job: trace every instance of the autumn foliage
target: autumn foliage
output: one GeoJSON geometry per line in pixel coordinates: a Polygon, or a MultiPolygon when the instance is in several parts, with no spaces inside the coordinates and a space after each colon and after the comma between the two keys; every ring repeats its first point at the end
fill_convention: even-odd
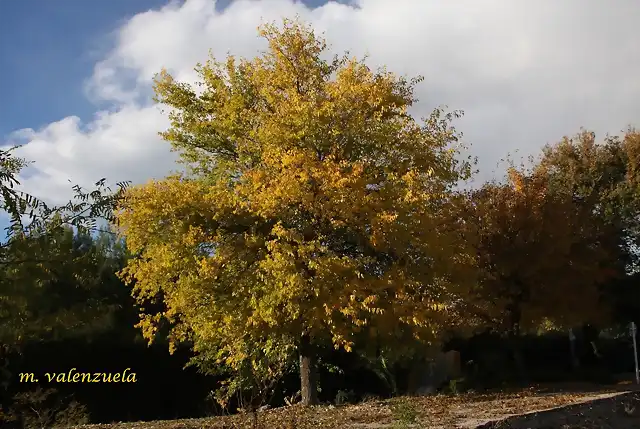
{"type": "Polygon", "coordinates": [[[149,341],[160,333],[170,338],[172,349],[179,343],[191,344],[203,369],[224,368],[239,377],[230,379],[221,399],[249,384],[259,391],[290,369],[299,354],[303,403],[315,403],[314,347],[333,345],[346,351],[372,349],[407,353],[409,341],[436,346],[446,331],[469,334],[486,327],[515,338],[521,334],[608,321],[622,294],[610,285],[627,275],[638,226],[638,136],[632,129],[621,141],[611,137],[604,145],[597,145],[588,132],[546,148],[529,169],[510,167],[505,181],[488,183],[464,193],[458,186],[471,175],[471,164],[460,151],[459,135],[451,124],[458,115],[437,109],[420,123],[409,112],[417,79],[409,80],[384,70],[373,71],[361,60],[344,56],[326,60],[327,45],[307,25],[287,20],[281,28],[267,24],[259,30],[269,49],[254,59],[211,60],[197,67],[200,80],[194,85],[177,81],[165,70],[155,80],[157,101],[168,107],[172,126],[161,134],[179,154],[186,172],[129,189],[117,217],[130,250],[135,254],[121,274],[143,307],[140,326],[149,341]]]}
{"type": "Polygon", "coordinates": [[[166,71],[156,78],[157,100],[171,107],[172,127],[162,135],[171,142],[189,168],[188,173],[132,188],[118,218],[130,249],[138,255],[123,272],[124,278],[135,284],[135,293],[142,303],[156,299],[164,305],[143,315],[141,324],[147,337],[152,339],[162,322],[170,322],[172,341],[192,341],[194,350],[236,371],[249,367],[251,374],[277,375],[298,349],[305,358],[307,347],[328,342],[349,351],[363,332],[382,345],[392,343],[399,330],[408,331],[421,342],[431,342],[456,314],[452,305],[472,286],[475,274],[473,242],[461,232],[458,207],[463,201],[452,188],[469,174],[471,165],[458,159],[457,134],[449,122],[456,116],[436,110],[425,122],[418,122],[406,112],[414,102],[413,87],[418,80],[408,81],[384,70],[374,71],[359,60],[341,56],[325,61],[325,42],[301,23],[286,21],[282,30],[267,24],[259,32],[270,44],[265,54],[252,60],[229,58],[223,64],[212,60],[197,68],[202,82],[195,87],[174,80],[166,71]]]}
{"type": "Polygon", "coordinates": [[[601,285],[611,278],[616,263],[613,244],[609,242],[607,226],[592,213],[592,206],[576,204],[571,195],[555,192],[549,187],[549,178],[544,169],[539,168],[532,172],[511,168],[506,183],[488,183],[470,195],[471,211],[478,227],[479,243],[478,247],[479,267],[482,271],[481,280],[474,291],[471,308],[486,323],[502,332],[514,334],[537,332],[545,327],[567,328],[585,323],[601,322],[606,315],[601,306],[601,285]]]}
{"type": "MultiPolygon", "coordinates": [[[[190,414],[220,381],[216,407],[251,411],[257,428],[257,405],[293,404],[298,394],[306,405],[329,399],[340,405],[372,393],[395,396],[409,390],[400,375],[418,381],[421,365],[444,345],[460,350],[465,379],[439,385],[453,392],[511,381],[545,382],[571,367],[571,379],[591,378],[587,356],[601,369],[620,372],[633,369],[628,323],[640,324],[640,132],[630,127],[622,137],[607,136],[600,143],[589,130],[547,146],[524,167],[509,166],[504,177],[469,188],[472,165],[453,123],[462,113],[436,109],[420,121],[414,115],[416,86],[421,82],[368,66],[365,60],[344,55],[331,58],[325,40],[302,22],[285,20],[282,26],[264,25],[258,30],[268,49],[255,58],[212,58],[197,66],[198,82],[179,82],[165,69],[155,77],[156,101],[168,112],[170,127],[160,133],[179,155],[181,173],[133,187],[122,181],[113,193],[102,178],[91,191],[75,186],[73,200],[55,208],[20,190],[19,178],[29,163],[0,147],[0,211],[8,216],[7,236],[0,243],[0,391],[3,398],[0,421],[24,422],[36,415],[39,427],[50,425],[58,407],[46,409],[62,391],[32,389],[20,381],[23,364],[55,365],[60,344],[70,344],[72,366],[93,359],[103,366],[103,349],[120,355],[113,362],[140,359],[148,386],[107,403],[91,392],[91,409],[103,407],[110,420],[176,416],[178,407],[169,411],[156,381],[168,381],[164,358],[178,364],[172,371],[189,386],[167,393],[180,395],[190,414]],[[182,371],[182,353],[165,357],[166,344],[172,353],[180,346],[206,376],[197,388],[182,371]],[[148,342],[158,341],[162,354],[139,343],[140,329],[148,342]],[[141,403],[127,399],[144,398],[158,413],[147,415],[141,403]],[[300,392],[287,376],[299,372],[300,392]],[[330,371],[352,373],[351,379],[326,374],[330,371]]],[[[352,416],[345,408],[324,412],[295,407],[261,414],[273,426],[294,415],[342,426],[356,422],[381,424],[393,411],[414,419],[416,410],[369,401],[352,416]]],[[[447,428],[461,416],[446,416],[461,396],[440,397],[415,399],[447,428]]]]}

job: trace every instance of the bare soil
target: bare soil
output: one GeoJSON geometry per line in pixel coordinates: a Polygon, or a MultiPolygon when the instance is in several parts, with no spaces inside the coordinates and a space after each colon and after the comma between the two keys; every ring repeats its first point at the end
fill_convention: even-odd
{"type": "MultiPolygon", "coordinates": [[[[440,395],[425,397],[406,397],[389,400],[365,402],[357,405],[304,407],[294,406],[268,410],[257,414],[257,427],[261,429],[297,429],[320,428],[332,429],[345,428],[376,429],[408,428],[443,429],[461,428],[472,429],[508,428],[515,429],[623,429],[640,428],[640,393],[635,386],[550,385],[526,389],[483,394],[440,395]],[[407,415],[416,412],[417,418],[414,423],[409,423],[407,415]],[[398,407],[402,407],[406,413],[398,412],[398,407]]],[[[229,429],[254,428],[255,420],[253,415],[235,415],[231,416],[164,421],[104,424],[77,426],[83,429],[229,429]]]]}

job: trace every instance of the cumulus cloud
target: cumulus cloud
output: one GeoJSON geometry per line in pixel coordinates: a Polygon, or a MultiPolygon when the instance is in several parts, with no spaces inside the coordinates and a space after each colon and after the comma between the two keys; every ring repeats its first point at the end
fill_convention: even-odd
{"type": "Polygon", "coordinates": [[[367,55],[371,66],[386,65],[391,71],[412,76],[422,74],[426,79],[418,88],[419,103],[413,113],[422,117],[439,104],[466,111],[458,126],[480,160],[481,178],[490,176],[498,159],[519,148],[523,156],[538,151],[541,146],[585,127],[601,133],[617,133],[636,121],[640,112],[640,52],[635,46],[635,25],[640,15],[640,3],[634,0],[618,0],[615,5],[597,0],[544,0],[537,2],[501,0],[447,2],[436,0],[356,0],[347,5],[333,2],[314,8],[289,0],[238,0],[219,13],[213,0],[188,0],[134,16],[119,28],[113,49],[97,63],[86,84],[87,96],[111,107],[86,124],[71,116],[38,130],[19,130],[13,137],[25,143],[22,155],[36,162],[36,170],[22,180],[26,188],[37,195],[62,200],[68,196],[68,178],[77,183],[89,183],[102,177],[139,182],[164,175],[175,166],[168,145],[158,140],[157,133],[165,128],[168,121],[149,103],[151,78],[164,66],[180,80],[193,81],[195,64],[206,60],[210,49],[218,59],[229,53],[252,58],[266,45],[255,35],[259,23],[299,15],[326,36],[336,54],[348,50],[357,56],[367,55]]]}
{"type": "Polygon", "coordinates": [[[157,106],[150,105],[145,107],[131,106],[122,106],[115,112],[98,112],[89,124],[83,124],[77,116],[71,116],[50,124],[40,130],[22,129],[10,135],[10,143],[22,145],[16,154],[35,163],[21,177],[22,189],[55,204],[63,203],[70,198],[72,183],[89,187],[100,178],[107,178],[111,183],[128,180],[138,183],[163,176],[168,172],[175,169],[175,154],[171,153],[168,145],[159,138],[158,131],[168,126],[168,121],[157,106]]]}

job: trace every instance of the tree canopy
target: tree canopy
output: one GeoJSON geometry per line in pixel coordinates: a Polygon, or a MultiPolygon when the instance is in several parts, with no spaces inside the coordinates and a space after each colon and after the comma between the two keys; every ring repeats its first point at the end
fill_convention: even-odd
{"type": "Polygon", "coordinates": [[[570,195],[550,191],[549,178],[541,168],[532,173],[511,168],[508,181],[504,183],[488,183],[471,194],[470,202],[479,234],[478,253],[483,276],[472,296],[479,297],[476,310],[491,324],[502,332],[520,333],[536,331],[546,324],[558,327],[570,327],[589,322],[601,321],[606,314],[601,305],[601,285],[616,273],[617,256],[615,244],[606,225],[592,213],[592,207],[575,204],[570,195]]]}
{"type": "Polygon", "coordinates": [[[459,115],[436,110],[421,123],[407,112],[414,102],[413,89],[420,79],[407,80],[384,70],[373,71],[361,60],[344,56],[326,60],[326,42],[300,22],[286,21],[282,28],[267,24],[259,30],[270,48],[252,61],[229,56],[224,63],[212,59],[197,68],[201,81],[196,88],[174,80],[165,70],[156,77],[157,100],[170,107],[171,128],[163,134],[189,167],[189,173],[131,188],[117,216],[130,250],[138,255],[123,272],[124,279],[135,282],[135,294],[145,304],[156,299],[153,309],[142,316],[141,325],[149,339],[168,321],[173,341],[192,341],[195,351],[212,355],[218,363],[237,369],[249,361],[256,371],[272,372],[306,341],[313,343],[328,341],[349,351],[363,331],[382,344],[389,343],[404,328],[422,342],[432,342],[456,315],[454,305],[475,280],[473,241],[461,231],[458,207],[462,200],[453,187],[470,174],[470,162],[459,160],[458,135],[450,122],[459,115]]]}
{"type": "Polygon", "coordinates": [[[594,221],[605,227],[606,231],[600,243],[606,242],[610,256],[616,263],[609,268],[617,273],[601,292],[617,323],[626,324],[631,320],[637,320],[640,303],[637,284],[638,270],[638,246],[640,235],[640,178],[638,169],[640,158],[640,134],[633,128],[629,128],[623,136],[607,136],[602,143],[597,142],[595,133],[584,130],[571,138],[567,137],[555,145],[549,145],[544,148],[536,169],[547,177],[551,191],[568,197],[577,205],[591,212],[594,221]]]}
{"type": "Polygon", "coordinates": [[[19,190],[18,174],[29,164],[26,160],[15,156],[12,149],[0,150],[0,210],[9,215],[10,221],[5,239],[0,246],[0,341],[4,347],[15,347],[29,339],[44,338],[88,324],[101,323],[100,318],[110,313],[110,308],[97,300],[95,293],[109,271],[112,278],[117,265],[112,264],[106,252],[119,246],[113,242],[105,243],[106,237],[102,238],[102,245],[95,246],[91,235],[100,229],[100,220],[107,225],[113,220],[113,209],[128,183],[119,183],[115,193],[106,184],[105,179],[98,181],[94,190],[88,191],[79,186],[73,186],[75,197],[63,206],[49,206],[37,197],[19,190]]]}

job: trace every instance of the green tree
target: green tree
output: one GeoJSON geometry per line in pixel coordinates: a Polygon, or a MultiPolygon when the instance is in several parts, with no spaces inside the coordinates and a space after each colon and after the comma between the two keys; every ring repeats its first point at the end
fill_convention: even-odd
{"type": "Polygon", "coordinates": [[[33,233],[20,240],[12,240],[5,246],[0,263],[0,289],[2,297],[0,301],[0,342],[6,345],[19,345],[32,340],[45,341],[63,336],[95,334],[112,326],[115,313],[125,300],[127,290],[114,274],[125,264],[119,255],[111,252],[115,248],[108,238],[94,238],[86,233],[75,233],[71,227],[52,223],[48,230],[38,235],[33,233]]]}
{"type": "Polygon", "coordinates": [[[340,57],[325,61],[326,43],[300,22],[285,21],[283,29],[268,24],[259,30],[270,48],[261,56],[249,61],[228,57],[224,64],[212,60],[197,67],[201,80],[197,88],[176,81],[165,71],[156,78],[157,99],[171,108],[172,127],[161,135],[171,142],[189,168],[188,173],[129,189],[118,218],[129,247],[136,254],[122,274],[127,281],[135,281],[135,295],[148,310],[149,301],[164,305],[143,313],[140,325],[150,340],[168,324],[172,342],[190,341],[203,360],[267,380],[288,367],[295,352],[299,354],[303,404],[316,403],[314,348],[327,342],[350,351],[362,333],[384,345],[393,343],[402,331],[424,343],[434,342],[456,315],[454,305],[471,285],[475,274],[472,242],[461,232],[457,206],[461,201],[452,189],[470,174],[470,163],[459,161],[458,136],[450,122],[457,116],[436,111],[421,123],[407,113],[414,102],[413,89],[419,78],[409,81],[386,71],[373,71],[360,60],[340,57]]]}
{"type": "MultiPolygon", "coordinates": [[[[0,243],[0,384],[6,392],[13,378],[8,368],[8,352],[19,350],[25,343],[78,335],[93,336],[118,323],[122,326],[124,313],[121,309],[122,305],[131,305],[127,299],[127,291],[115,274],[122,267],[127,254],[122,242],[115,240],[115,235],[105,232],[93,236],[100,226],[112,220],[113,209],[127,183],[118,184],[118,190],[112,193],[103,180],[97,181],[95,190],[87,191],[78,186],[74,186],[75,197],[64,206],[50,207],[38,199],[19,190],[18,174],[30,163],[15,156],[12,149],[0,149],[0,210],[10,217],[6,239],[0,243]]],[[[0,405],[0,421],[9,421],[17,418],[27,423],[15,409],[22,399],[19,394],[10,401],[3,401],[4,409],[0,405]]],[[[31,404],[27,408],[42,417],[46,417],[31,404]]],[[[61,417],[80,408],[69,409],[57,415],[61,417]]]]}
{"type": "Polygon", "coordinates": [[[5,346],[14,346],[28,339],[40,338],[52,332],[59,332],[61,328],[91,322],[94,314],[93,295],[90,291],[70,306],[63,305],[61,300],[70,303],[74,302],[73,294],[82,290],[91,291],[100,277],[98,266],[106,267],[108,260],[104,239],[102,250],[94,245],[91,234],[98,230],[100,217],[108,223],[113,220],[113,209],[127,183],[118,184],[119,190],[112,193],[103,179],[96,183],[96,189],[89,192],[78,186],[74,186],[75,198],[63,206],[51,207],[40,200],[19,190],[18,174],[29,162],[13,155],[13,149],[0,150],[0,209],[11,217],[6,239],[0,245],[0,341],[5,346]]]}

